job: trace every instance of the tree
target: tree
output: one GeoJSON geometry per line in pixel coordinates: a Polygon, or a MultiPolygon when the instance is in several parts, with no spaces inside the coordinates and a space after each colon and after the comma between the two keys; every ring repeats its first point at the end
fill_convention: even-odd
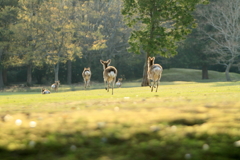
{"type": "Polygon", "coordinates": [[[216,59],[217,55],[213,53],[210,54],[210,53],[206,51],[207,46],[210,42],[209,38],[206,37],[199,29],[200,28],[195,28],[197,29],[193,29],[192,33],[188,35],[186,40],[182,43],[182,45],[178,47],[178,55],[177,55],[172,59],[175,59],[171,62],[173,65],[180,64],[185,64],[185,66],[183,67],[190,68],[194,67],[197,68],[201,68],[202,70],[202,79],[209,79],[208,72],[208,67],[213,64],[216,63],[216,59]]]}
{"type": "Polygon", "coordinates": [[[200,23],[203,32],[211,41],[208,48],[208,53],[214,53],[218,54],[218,59],[216,59],[218,63],[223,65],[227,68],[225,70],[226,80],[231,81],[230,77],[229,72],[232,66],[236,63],[236,59],[240,56],[240,48],[239,44],[240,40],[240,11],[239,9],[240,5],[240,1],[238,0],[224,1],[226,0],[218,0],[211,3],[206,7],[202,7],[198,10],[198,14],[206,20],[202,23],[200,23]]]}
{"type": "Polygon", "coordinates": [[[206,2],[206,0],[179,0],[181,1],[169,0],[123,0],[124,2],[122,13],[125,17],[128,26],[133,28],[129,41],[130,46],[129,51],[139,54],[141,51],[146,52],[145,62],[143,76],[142,86],[145,86],[149,85],[147,79],[147,56],[153,56],[159,54],[165,57],[170,57],[176,55],[177,42],[184,40],[185,36],[189,34],[192,28],[196,25],[193,17],[192,12],[195,8],[196,4],[206,2]]]}
{"type": "Polygon", "coordinates": [[[12,29],[14,33],[12,41],[10,46],[11,50],[11,56],[12,58],[7,62],[10,62],[11,66],[27,66],[27,84],[28,86],[32,84],[32,71],[33,67],[36,67],[39,63],[39,59],[36,58],[36,54],[38,53],[38,48],[41,44],[42,39],[41,38],[42,35],[38,27],[38,16],[37,16],[41,3],[39,0],[35,0],[27,1],[20,0],[18,5],[19,7],[18,16],[18,20],[16,24],[11,25],[11,29],[12,29]]]}
{"type": "Polygon", "coordinates": [[[42,47],[40,57],[44,57],[43,60],[46,63],[53,66],[55,75],[55,81],[59,80],[59,67],[60,63],[66,63],[68,60],[72,60],[75,55],[81,56],[81,49],[78,42],[74,36],[76,33],[74,30],[74,25],[75,25],[71,19],[71,14],[69,6],[70,2],[68,3],[64,1],[52,0],[50,1],[44,1],[39,12],[40,22],[40,27],[42,31],[43,29],[44,34],[44,38],[45,42],[42,47]]]}
{"type": "Polygon", "coordinates": [[[13,32],[9,29],[10,24],[16,22],[17,14],[17,10],[15,6],[17,6],[17,0],[5,0],[7,1],[3,1],[0,5],[0,88],[3,88],[4,86],[3,76],[2,72],[4,68],[4,60],[8,58],[7,55],[9,48],[9,43],[13,32]]]}

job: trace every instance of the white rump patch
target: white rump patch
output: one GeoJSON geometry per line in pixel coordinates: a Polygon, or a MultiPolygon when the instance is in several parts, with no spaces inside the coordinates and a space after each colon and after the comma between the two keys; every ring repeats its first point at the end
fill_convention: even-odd
{"type": "Polygon", "coordinates": [[[45,91],[46,94],[50,94],[50,91],[45,91]]]}
{"type": "Polygon", "coordinates": [[[45,90],[41,93],[44,94],[50,94],[50,91],[49,90],[45,90]]]}
{"type": "Polygon", "coordinates": [[[157,67],[153,68],[154,73],[156,71],[161,71],[161,68],[160,67],[157,67]]]}
{"type": "Polygon", "coordinates": [[[108,76],[111,77],[116,77],[116,75],[112,70],[109,74],[108,72],[108,76]]]}
{"type": "Polygon", "coordinates": [[[90,71],[85,71],[85,75],[90,75],[91,74],[90,71]]]}
{"type": "Polygon", "coordinates": [[[55,87],[54,83],[51,87],[54,88],[55,88],[55,87]]]}

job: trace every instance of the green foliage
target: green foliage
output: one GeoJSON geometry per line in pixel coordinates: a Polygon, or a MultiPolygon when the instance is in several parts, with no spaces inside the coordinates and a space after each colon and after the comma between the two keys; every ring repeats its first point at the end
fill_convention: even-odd
{"type": "Polygon", "coordinates": [[[152,56],[159,54],[163,56],[168,57],[172,56],[176,54],[177,42],[178,42],[185,38],[186,35],[190,33],[191,29],[196,25],[193,17],[192,12],[197,4],[204,1],[198,0],[191,0],[193,1],[185,0],[178,1],[160,0],[155,0],[151,1],[145,0],[139,0],[135,1],[129,0],[124,0],[124,5],[122,13],[125,17],[128,26],[133,28],[129,41],[130,46],[129,51],[136,53],[140,53],[142,49],[152,56]]]}

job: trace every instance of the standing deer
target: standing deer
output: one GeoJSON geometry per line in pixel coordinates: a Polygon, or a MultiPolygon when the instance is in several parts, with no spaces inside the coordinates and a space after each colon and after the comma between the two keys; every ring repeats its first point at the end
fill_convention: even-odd
{"type": "Polygon", "coordinates": [[[117,73],[117,69],[115,67],[111,66],[108,65],[111,63],[111,59],[110,59],[106,61],[100,60],[100,62],[103,66],[103,76],[105,87],[105,88],[109,93],[109,86],[111,82],[112,84],[112,94],[113,96],[113,91],[114,85],[116,81],[117,73]]]}
{"type": "Polygon", "coordinates": [[[82,71],[82,76],[84,80],[84,87],[86,90],[86,87],[90,87],[91,72],[90,67],[89,66],[88,68],[84,68],[83,73],[82,71]]]}
{"type": "Polygon", "coordinates": [[[153,87],[155,87],[155,83],[157,82],[157,86],[156,91],[157,93],[158,87],[158,82],[160,81],[162,72],[163,70],[162,66],[158,64],[154,64],[155,58],[156,57],[148,57],[148,81],[151,89],[151,93],[153,91],[153,87]],[[150,83],[151,79],[153,81],[153,85],[151,87],[151,81],[150,83]]]}
{"type": "Polygon", "coordinates": [[[56,91],[58,91],[58,89],[60,85],[60,81],[55,81],[55,83],[51,85],[51,88],[55,90],[56,91]]]}
{"type": "Polygon", "coordinates": [[[121,87],[122,83],[122,78],[118,78],[118,81],[116,83],[117,87],[121,87]]]}

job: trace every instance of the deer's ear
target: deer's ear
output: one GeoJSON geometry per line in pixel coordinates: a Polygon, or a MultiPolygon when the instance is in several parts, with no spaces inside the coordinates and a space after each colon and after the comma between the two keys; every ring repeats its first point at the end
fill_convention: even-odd
{"type": "Polygon", "coordinates": [[[155,60],[155,57],[153,57],[152,60],[155,60]]]}
{"type": "Polygon", "coordinates": [[[100,63],[103,63],[103,60],[100,60],[100,63]]]}
{"type": "Polygon", "coordinates": [[[110,60],[109,58],[108,63],[111,63],[111,59],[110,60]]]}

